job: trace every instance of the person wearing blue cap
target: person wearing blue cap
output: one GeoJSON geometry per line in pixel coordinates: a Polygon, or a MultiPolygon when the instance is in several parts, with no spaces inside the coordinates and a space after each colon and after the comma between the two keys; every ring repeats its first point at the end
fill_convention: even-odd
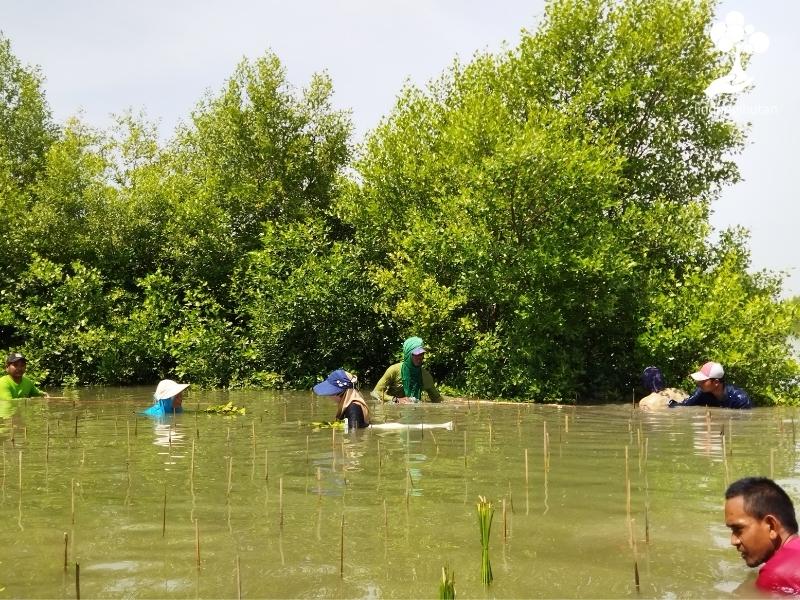
{"type": "Polygon", "coordinates": [[[169,379],[166,379],[159,382],[153,397],[155,402],[147,409],[143,411],[143,414],[158,417],[182,412],[182,393],[190,384],[181,384],[169,379]]]}
{"type": "Polygon", "coordinates": [[[337,410],[335,420],[348,419],[348,427],[359,428],[369,427],[369,407],[355,386],[357,382],[357,377],[339,368],[331,373],[324,380],[313,387],[314,393],[321,396],[333,396],[337,401],[337,410]]]}
{"type": "Polygon", "coordinates": [[[426,349],[422,339],[418,337],[410,337],[403,343],[403,361],[392,365],[388,368],[371,393],[372,397],[383,402],[390,401],[401,403],[414,403],[422,401],[422,391],[426,392],[431,402],[440,402],[442,398],[434,383],[433,376],[422,366],[426,349]]]}

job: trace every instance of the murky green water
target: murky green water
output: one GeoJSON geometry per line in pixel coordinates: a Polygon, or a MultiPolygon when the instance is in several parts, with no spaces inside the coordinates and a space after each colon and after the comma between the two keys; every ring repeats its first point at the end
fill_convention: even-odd
{"type": "Polygon", "coordinates": [[[334,404],[306,393],[189,392],[184,406],[190,411],[160,422],[134,414],[148,405],[151,388],[79,389],[72,400],[30,400],[0,407],[0,438],[3,448],[0,499],[0,597],[76,597],[76,563],[80,564],[80,596],[125,598],[346,597],[401,598],[437,597],[442,566],[454,569],[458,597],[559,598],[657,597],[661,598],[726,597],[753,575],[729,545],[721,510],[726,478],[772,473],[795,499],[800,498],[795,423],[799,416],[793,409],[760,409],[749,412],[687,409],[660,414],[632,413],[630,406],[576,407],[458,404],[377,407],[373,421],[454,422],[454,429],[343,432],[311,429],[309,422],[333,418],[334,404]],[[490,548],[494,582],[487,590],[479,582],[481,553],[476,507],[479,494],[495,503],[490,548]],[[229,417],[192,412],[228,400],[247,408],[246,416],[229,417]],[[634,586],[634,556],[638,565],[640,592],[634,586]],[[630,512],[625,470],[630,480],[630,512]]]}

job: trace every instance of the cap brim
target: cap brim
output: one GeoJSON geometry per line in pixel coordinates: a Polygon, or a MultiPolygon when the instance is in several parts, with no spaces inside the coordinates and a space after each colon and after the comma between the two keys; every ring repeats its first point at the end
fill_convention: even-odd
{"type": "Polygon", "coordinates": [[[420,355],[425,353],[427,349],[423,348],[417,348],[410,353],[413,355],[420,355]]]}
{"type": "Polygon", "coordinates": [[[695,372],[690,375],[690,377],[696,381],[704,381],[709,379],[711,378],[701,372],[695,372]]]}
{"type": "Polygon", "coordinates": [[[347,390],[340,388],[331,384],[326,381],[323,381],[313,387],[313,392],[318,395],[324,396],[333,395],[337,395],[347,390]]]}

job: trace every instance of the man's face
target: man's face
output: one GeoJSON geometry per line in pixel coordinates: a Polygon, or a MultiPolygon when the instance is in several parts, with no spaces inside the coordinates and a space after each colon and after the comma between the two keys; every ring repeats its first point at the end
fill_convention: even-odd
{"type": "Polygon", "coordinates": [[[741,495],[726,500],[725,506],[725,524],[731,531],[731,543],[740,553],[746,564],[750,567],[758,566],[768,560],[775,552],[775,541],[779,539],[778,533],[770,522],[771,517],[767,515],[764,519],[758,519],[746,512],[744,506],[744,499],[741,495]]]}
{"type": "Polygon", "coordinates": [[[698,382],[698,385],[703,392],[710,393],[715,389],[715,382],[718,380],[711,379],[707,379],[702,381],[698,382]]]}
{"type": "Polygon", "coordinates": [[[26,370],[26,360],[19,360],[7,365],[6,370],[9,375],[17,382],[24,374],[26,370]]]}
{"type": "Polygon", "coordinates": [[[423,364],[424,360],[424,353],[420,353],[422,354],[412,354],[412,362],[414,366],[419,367],[423,364]]]}

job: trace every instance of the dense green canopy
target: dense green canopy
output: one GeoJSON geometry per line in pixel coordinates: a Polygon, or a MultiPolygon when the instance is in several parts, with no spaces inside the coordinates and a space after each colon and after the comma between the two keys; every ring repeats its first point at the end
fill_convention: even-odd
{"type": "Polygon", "coordinates": [[[373,382],[397,355],[403,337],[419,334],[431,348],[428,364],[444,386],[464,393],[539,401],[627,400],[644,366],[658,364],[673,384],[684,385],[686,374],[710,358],[724,363],[731,379],[763,403],[800,402],[798,362],[791,355],[790,336],[799,305],[780,301],[781,276],[750,272],[745,230],[729,230],[710,242],[709,210],[721,189],[739,179],[733,158],[745,142],[741,128],[724,111],[736,99],[724,94],[707,98],[705,88],[729,66],[730,58],[715,51],[708,36],[714,5],[699,0],[552,0],[535,32],[524,32],[516,46],[498,55],[478,54],[467,64],[456,62],[425,90],[410,86],[400,92],[396,105],[355,152],[348,113],[332,108],[332,81],[320,74],[299,92],[291,87],[278,57],[271,54],[241,64],[219,92],[204,99],[169,143],[159,144],[154,127],[139,115],[123,114],[111,131],[96,131],[76,119],[57,127],[51,120],[38,71],[19,64],[8,40],[0,38],[0,197],[6,227],[0,242],[0,347],[25,351],[33,371],[49,383],[141,383],[169,375],[209,386],[304,386],[329,369],[344,367],[373,382]]]}

